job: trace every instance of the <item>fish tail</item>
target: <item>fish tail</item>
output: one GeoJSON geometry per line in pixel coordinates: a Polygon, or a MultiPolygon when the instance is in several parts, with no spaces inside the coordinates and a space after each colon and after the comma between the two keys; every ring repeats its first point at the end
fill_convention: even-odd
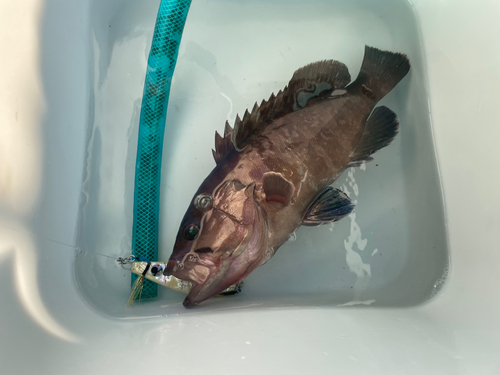
{"type": "Polygon", "coordinates": [[[365,46],[365,53],[360,72],[357,78],[347,89],[353,91],[360,91],[365,96],[376,101],[380,100],[396,86],[406,75],[410,69],[410,63],[406,55],[400,53],[396,53],[388,51],[383,51],[373,47],[365,46]]]}

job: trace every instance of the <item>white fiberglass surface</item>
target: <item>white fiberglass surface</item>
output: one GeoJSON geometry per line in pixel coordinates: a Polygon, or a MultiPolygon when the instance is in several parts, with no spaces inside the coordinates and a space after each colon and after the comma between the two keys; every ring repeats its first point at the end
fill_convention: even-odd
{"type": "MultiPolygon", "coordinates": [[[[236,116],[285,86],[296,68],[321,59],[336,59],[346,64],[354,79],[360,67],[365,44],[407,54],[412,65],[411,73],[380,103],[397,112],[401,122],[400,133],[393,144],[377,153],[374,161],[361,168],[349,169],[333,184],[349,194],[356,204],[355,213],[335,224],[313,228],[301,227],[270,261],[246,278],[244,292],[236,296],[209,300],[190,312],[242,307],[267,308],[279,305],[315,305],[405,307],[423,303],[436,294],[446,278],[448,263],[444,210],[431,130],[425,70],[416,20],[410,5],[404,1],[246,1],[221,1],[193,2],[186,24],[171,92],[163,155],[159,261],[168,261],[182,216],[198,186],[215,165],[211,154],[215,130],[222,131],[226,118],[232,123],[236,116]]],[[[159,287],[159,297],[126,307],[130,286],[130,273],[118,267],[114,259],[131,254],[134,179],[138,124],[146,64],[159,2],[119,0],[112,2],[93,1],[92,5],[90,42],[92,52],[90,118],[88,126],[75,277],[83,295],[99,311],[117,318],[188,313],[181,305],[184,295],[159,287]]]]}

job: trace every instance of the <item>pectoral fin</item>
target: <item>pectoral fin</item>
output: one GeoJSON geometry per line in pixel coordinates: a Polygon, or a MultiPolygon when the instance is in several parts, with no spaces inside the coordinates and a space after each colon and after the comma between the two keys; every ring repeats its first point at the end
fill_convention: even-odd
{"type": "Polygon", "coordinates": [[[343,192],[330,186],[329,186],[319,195],[311,205],[303,221],[303,225],[308,226],[316,226],[337,221],[350,214],[354,209],[354,205],[347,195],[343,192]]]}

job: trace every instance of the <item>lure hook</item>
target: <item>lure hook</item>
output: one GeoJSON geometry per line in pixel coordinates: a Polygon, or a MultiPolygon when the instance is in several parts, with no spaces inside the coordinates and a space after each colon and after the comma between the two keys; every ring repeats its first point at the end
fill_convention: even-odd
{"type": "Polygon", "coordinates": [[[130,256],[125,258],[119,257],[116,261],[121,267],[123,269],[129,271],[131,271],[131,265],[129,269],[129,267],[124,267],[128,264],[132,265],[131,264],[136,260],[136,257],[134,255],[130,255],[130,256]]]}

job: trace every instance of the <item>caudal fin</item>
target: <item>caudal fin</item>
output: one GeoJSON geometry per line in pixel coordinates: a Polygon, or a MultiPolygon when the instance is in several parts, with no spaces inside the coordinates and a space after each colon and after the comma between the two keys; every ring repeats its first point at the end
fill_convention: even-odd
{"type": "Polygon", "coordinates": [[[395,53],[388,51],[383,51],[373,47],[365,46],[365,53],[360,72],[356,80],[350,85],[351,89],[360,90],[366,96],[377,101],[384,97],[389,92],[404,78],[410,69],[410,63],[406,55],[399,53],[395,53]]]}

